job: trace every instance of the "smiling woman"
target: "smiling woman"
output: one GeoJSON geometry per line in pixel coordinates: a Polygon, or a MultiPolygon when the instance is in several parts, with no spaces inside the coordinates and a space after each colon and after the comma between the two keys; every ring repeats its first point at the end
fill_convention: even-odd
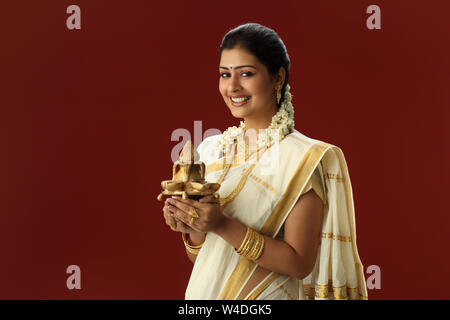
{"type": "Polygon", "coordinates": [[[272,118],[276,114],[278,107],[276,103],[275,96],[276,90],[274,90],[275,86],[281,86],[285,81],[286,68],[281,68],[278,77],[270,75],[267,68],[259,61],[257,57],[251,54],[245,49],[241,47],[236,47],[232,49],[223,50],[220,65],[220,78],[219,89],[225,101],[234,117],[245,119],[247,128],[259,129],[263,129],[269,126],[272,118]]]}
{"type": "Polygon", "coordinates": [[[292,98],[288,82],[290,62],[285,45],[274,30],[255,23],[248,23],[231,30],[223,37],[219,58],[219,91],[233,116],[243,120],[238,127],[230,127],[223,134],[206,138],[198,147],[200,158],[206,165],[206,181],[221,183],[220,198],[206,197],[199,200],[175,198],[167,200],[163,210],[166,222],[174,231],[182,232],[188,256],[194,265],[186,292],[187,299],[367,299],[367,294],[362,265],[357,251],[352,190],[346,162],[341,148],[306,136],[294,129],[292,98]]]}

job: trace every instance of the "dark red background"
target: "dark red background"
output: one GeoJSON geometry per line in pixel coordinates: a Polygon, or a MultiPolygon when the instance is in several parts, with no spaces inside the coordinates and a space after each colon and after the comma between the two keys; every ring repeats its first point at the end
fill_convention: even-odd
{"type": "Polygon", "coordinates": [[[158,1],[16,0],[1,3],[0,12],[0,111],[0,299],[182,299],[192,266],[185,256],[180,235],[171,232],[162,219],[162,204],[156,200],[161,181],[171,177],[170,151],[178,142],[170,141],[171,133],[177,128],[186,128],[193,134],[194,120],[202,120],[203,130],[239,124],[230,115],[218,91],[218,48],[222,37],[229,28],[245,22],[258,22],[275,29],[285,42],[292,61],[291,78],[296,127],[303,134],[340,146],[346,156],[354,192],[359,252],[364,266],[377,265],[381,267],[381,290],[369,290],[370,299],[448,299],[449,276],[448,233],[450,220],[448,200],[449,180],[449,143],[450,25],[448,1],[206,1],[158,1]],[[66,8],[71,4],[80,5],[82,12],[82,29],[71,31],[66,28],[66,8]],[[381,30],[367,30],[365,9],[373,3],[381,7],[381,30]],[[81,267],[81,290],[68,290],[66,269],[71,263],[81,267]]]}

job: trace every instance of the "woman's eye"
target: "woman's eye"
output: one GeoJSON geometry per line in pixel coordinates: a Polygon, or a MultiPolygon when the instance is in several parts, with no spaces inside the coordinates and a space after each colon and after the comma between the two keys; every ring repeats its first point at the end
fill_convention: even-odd
{"type": "MultiPolygon", "coordinates": [[[[243,72],[239,74],[244,77],[249,77],[253,75],[253,73],[251,72],[243,72]]],[[[226,78],[230,77],[230,73],[222,72],[224,73],[220,73],[220,77],[222,78],[226,78]]]]}

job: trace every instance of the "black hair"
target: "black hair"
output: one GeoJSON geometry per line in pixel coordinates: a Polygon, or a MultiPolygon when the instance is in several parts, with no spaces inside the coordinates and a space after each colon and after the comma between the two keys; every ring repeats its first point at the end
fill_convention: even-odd
{"type": "Polygon", "coordinates": [[[284,83],[281,92],[281,99],[278,105],[279,109],[284,98],[285,89],[289,79],[290,58],[289,57],[285,46],[283,42],[276,32],[272,29],[257,23],[246,23],[229,30],[223,38],[219,50],[219,60],[221,57],[223,49],[232,49],[236,47],[241,47],[249,52],[258,58],[260,62],[266,66],[270,76],[276,75],[281,67],[284,67],[286,74],[284,83]]]}

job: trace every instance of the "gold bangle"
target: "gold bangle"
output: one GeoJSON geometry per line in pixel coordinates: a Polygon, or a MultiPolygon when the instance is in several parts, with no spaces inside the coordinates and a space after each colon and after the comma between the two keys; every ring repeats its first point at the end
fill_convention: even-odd
{"type": "Polygon", "coordinates": [[[245,257],[247,257],[249,251],[252,246],[254,239],[254,231],[250,228],[247,229],[248,235],[246,238],[244,238],[242,246],[243,247],[241,251],[237,253],[245,257]]]}
{"type": "Polygon", "coordinates": [[[265,244],[265,240],[263,235],[257,232],[250,228],[247,228],[247,232],[240,246],[236,251],[240,255],[250,260],[254,261],[260,258],[265,244]]]}
{"type": "Polygon", "coordinates": [[[264,236],[258,233],[258,244],[255,248],[254,254],[252,256],[252,260],[256,260],[259,259],[262,254],[264,247],[265,243],[265,239],[264,236]]]}
{"type": "Polygon", "coordinates": [[[256,231],[252,230],[252,237],[249,243],[247,251],[245,255],[248,259],[253,260],[252,257],[253,256],[252,254],[255,249],[258,245],[258,234],[256,231]]]}
{"type": "Polygon", "coordinates": [[[190,244],[187,238],[188,233],[182,233],[182,238],[187,251],[192,254],[193,254],[197,255],[199,252],[203,244],[203,243],[199,245],[195,245],[195,246],[190,244]]]}
{"type": "Polygon", "coordinates": [[[250,230],[250,234],[248,240],[245,245],[243,251],[242,249],[241,255],[248,258],[251,251],[255,244],[256,237],[255,236],[255,231],[251,229],[250,230]]]}
{"type": "Polygon", "coordinates": [[[238,254],[241,254],[244,248],[244,246],[246,246],[248,241],[249,235],[250,235],[252,230],[249,228],[247,228],[247,231],[245,236],[239,248],[236,250],[238,254]]]}
{"type": "Polygon", "coordinates": [[[253,254],[252,254],[255,248],[257,248],[258,244],[258,234],[253,229],[251,232],[251,236],[248,242],[247,248],[246,249],[244,253],[243,251],[243,256],[251,260],[253,260],[253,254]]]}
{"type": "Polygon", "coordinates": [[[251,248],[251,249],[248,254],[248,258],[251,260],[257,260],[253,258],[255,257],[257,251],[259,250],[259,247],[261,243],[260,239],[259,234],[255,234],[254,243],[254,244],[251,248]]]}

